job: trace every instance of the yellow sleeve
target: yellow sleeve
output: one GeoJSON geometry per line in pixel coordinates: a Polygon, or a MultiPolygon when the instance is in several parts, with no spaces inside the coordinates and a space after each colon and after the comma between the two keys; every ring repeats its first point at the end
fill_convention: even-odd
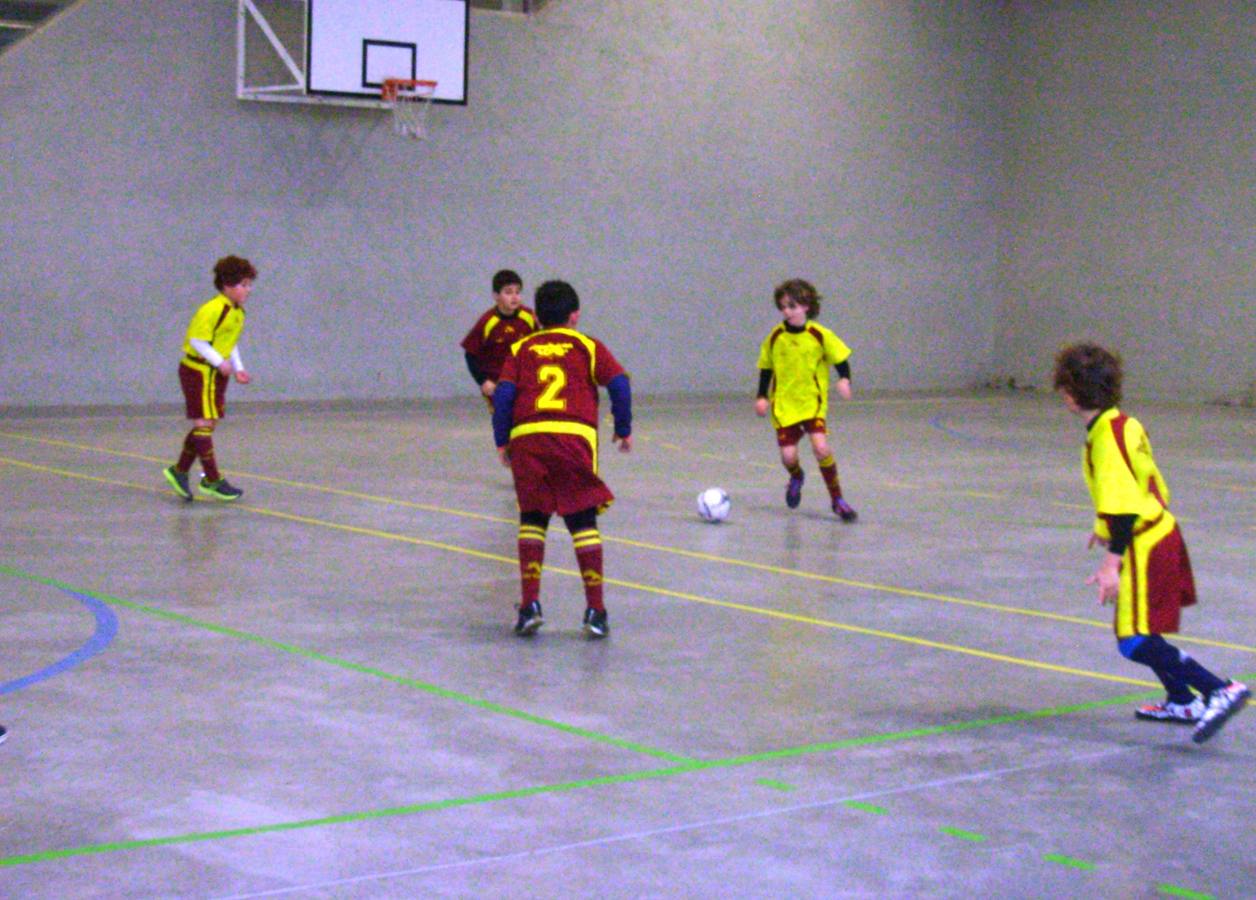
{"type": "Polygon", "coordinates": [[[770,349],[772,344],[772,337],[777,332],[775,328],[764,340],[761,345],[758,359],[757,368],[761,370],[767,369],[770,370],[774,368],[772,362],[770,349]]]}
{"type": "Polygon", "coordinates": [[[189,342],[194,339],[212,342],[214,335],[214,329],[222,313],[222,306],[215,297],[201,306],[193,316],[189,325],[186,338],[189,342]]]}
{"type": "Polygon", "coordinates": [[[831,331],[824,329],[824,348],[828,364],[833,365],[839,364],[847,360],[851,354],[850,348],[838,337],[831,331]]]}

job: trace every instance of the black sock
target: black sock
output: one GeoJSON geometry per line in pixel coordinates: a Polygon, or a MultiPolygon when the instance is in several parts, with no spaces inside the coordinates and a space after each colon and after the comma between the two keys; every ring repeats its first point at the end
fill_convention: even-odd
{"type": "Polygon", "coordinates": [[[1132,660],[1148,666],[1155,672],[1165,686],[1171,702],[1188,703],[1194,699],[1184,687],[1192,687],[1206,698],[1212,691],[1225,686],[1226,682],[1207,670],[1187,654],[1170,644],[1160,635],[1151,635],[1142,640],[1129,656],[1132,660]]]}

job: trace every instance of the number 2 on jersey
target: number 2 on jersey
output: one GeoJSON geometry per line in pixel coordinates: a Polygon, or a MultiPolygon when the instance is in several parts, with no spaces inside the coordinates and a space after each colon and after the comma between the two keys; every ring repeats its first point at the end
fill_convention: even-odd
{"type": "Polygon", "coordinates": [[[567,383],[567,377],[565,372],[560,366],[552,365],[543,365],[537,371],[537,378],[544,385],[544,389],[536,402],[537,411],[550,410],[565,410],[567,401],[559,396],[567,383]]]}

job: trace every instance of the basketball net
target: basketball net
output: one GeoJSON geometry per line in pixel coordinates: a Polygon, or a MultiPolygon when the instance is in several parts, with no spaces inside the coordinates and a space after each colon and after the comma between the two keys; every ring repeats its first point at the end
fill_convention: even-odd
{"type": "Polygon", "coordinates": [[[386,106],[393,111],[393,129],[396,134],[416,140],[422,140],[427,136],[426,119],[437,85],[435,81],[389,78],[384,80],[381,91],[381,98],[386,106]]]}

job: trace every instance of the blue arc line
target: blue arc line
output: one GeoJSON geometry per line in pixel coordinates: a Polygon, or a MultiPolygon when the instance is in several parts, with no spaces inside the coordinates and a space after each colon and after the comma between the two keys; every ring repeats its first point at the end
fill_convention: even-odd
{"type": "Polygon", "coordinates": [[[975,435],[944,424],[942,415],[938,414],[929,419],[929,425],[936,430],[948,435],[970,443],[985,445],[993,448],[1008,449],[1027,449],[1032,446],[1027,443],[1006,438],[991,437],[975,435]]]}
{"type": "Polygon", "coordinates": [[[103,651],[112,641],[117,634],[118,622],[116,615],[104,602],[88,595],[62,589],[66,593],[83,603],[93,614],[96,624],[95,631],[83,645],[59,661],[31,674],[0,684],[0,695],[12,693],[65,672],[103,651]]]}

